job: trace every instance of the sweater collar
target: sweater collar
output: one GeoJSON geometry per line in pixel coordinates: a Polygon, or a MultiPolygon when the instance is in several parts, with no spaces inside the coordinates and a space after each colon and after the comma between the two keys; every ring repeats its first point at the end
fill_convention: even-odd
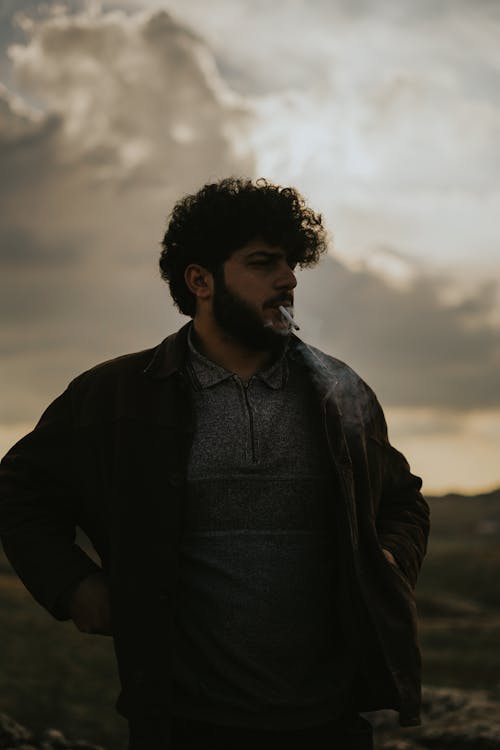
{"type": "MultiPolygon", "coordinates": [[[[206,357],[201,353],[196,345],[195,338],[192,326],[188,330],[187,340],[189,361],[198,385],[202,390],[213,386],[233,376],[234,374],[206,357]]],[[[288,374],[288,368],[286,358],[286,352],[289,346],[286,346],[281,354],[271,362],[269,366],[255,373],[254,377],[265,383],[269,388],[277,390],[283,388],[286,382],[288,374]]]]}
{"type": "MultiPolygon", "coordinates": [[[[153,379],[160,379],[167,378],[185,369],[186,361],[190,352],[188,340],[192,321],[189,321],[176,332],[164,339],[155,349],[149,362],[142,372],[153,379]]],[[[287,342],[286,352],[266,369],[255,374],[271,388],[280,388],[284,386],[288,372],[287,355],[293,356],[297,345],[300,340],[292,333],[287,342]]],[[[229,376],[233,374],[220,367],[229,376]]]]}

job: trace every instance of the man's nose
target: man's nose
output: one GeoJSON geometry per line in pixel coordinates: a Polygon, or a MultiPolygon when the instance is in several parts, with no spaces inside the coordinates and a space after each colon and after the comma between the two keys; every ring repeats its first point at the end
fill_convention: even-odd
{"type": "Polygon", "coordinates": [[[284,263],[276,280],[275,285],[278,288],[294,289],[297,285],[297,279],[293,269],[287,264],[289,263],[284,263]]]}

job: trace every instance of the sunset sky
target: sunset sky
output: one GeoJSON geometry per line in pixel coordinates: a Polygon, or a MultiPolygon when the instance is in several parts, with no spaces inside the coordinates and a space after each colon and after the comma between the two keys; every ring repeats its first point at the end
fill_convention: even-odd
{"type": "Polygon", "coordinates": [[[0,7],[0,279],[1,333],[0,454],[31,428],[44,408],[76,374],[107,358],[152,346],[187,320],[176,313],[157,269],[159,242],[174,200],[208,182],[231,174],[265,178],[298,188],[323,216],[332,238],[330,253],[315,270],[300,272],[295,311],[303,339],[348,362],[373,386],[385,409],[392,443],[406,454],[428,493],[487,490],[500,485],[500,44],[500,4],[486,0],[217,0],[145,0],[102,2],[45,2],[2,0],[0,7]]]}

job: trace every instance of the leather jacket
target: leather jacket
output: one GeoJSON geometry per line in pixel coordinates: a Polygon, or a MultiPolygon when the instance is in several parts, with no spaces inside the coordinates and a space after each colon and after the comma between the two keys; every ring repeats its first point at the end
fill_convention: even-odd
{"type": "MultiPolygon", "coordinates": [[[[12,447],[0,465],[0,535],[8,559],[35,599],[58,619],[68,619],[67,596],[84,577],[100,569],[75,542],[76,525],[87,534],[98,554],[109,585],[115,649],[122,689],[117,708],[124,716],[164,716],[169,704],[171,632],[179,568],[179,544],[183,530],[183,504],[188,456],[194,424],[185,372],[188,324],[153,349],[112,359],[78,376],[46,410],[34,430],[12,447]]],[[[413,590],[425,552],[429,527],[429,507],[420,493],[421,480],[411,474],[405,458],[389,444],[383,412],[373,392],[348,366],[291,336],[290,351],[314,383],[321,406],[340,506],[338,537],[341,565],[339,600],[341,613],[359,666],[353,696],[354,707],[361,712],[390,707],[399,711],[400,725],[420,724],[420,657],[413,590]],[[388,562],[381,549],[391,550],[399,567],[388,562]]]]}

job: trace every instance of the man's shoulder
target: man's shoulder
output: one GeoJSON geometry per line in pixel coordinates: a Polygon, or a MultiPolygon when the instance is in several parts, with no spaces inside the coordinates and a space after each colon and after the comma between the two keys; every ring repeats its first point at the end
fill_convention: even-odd
{"type": "MultiPolygon", "coordinates": [[[[154,419],[152,404],[158,394],[157,363],[161,362],[162,374],[168,367],[172,373],[177,367],[173,366],[172,343],[177,338],[174,332],[156,346],[118,356],[99,363],[76,376],[69,384],[63,396],[76,427],[86,427],[95,423],[103,423],[123,418],[141,418],[147,413],[154,419]]],[[[170,389],[161,391],[169,397],[170,389]]]]}
{"type": "Polygon", "coordinates": [[[123,354],[98,363],[79,374],[72,380],[71,385],[78,386],[86,383],[103,382],[116,380],[128,375],[132,377],[137,374],[143,373],[152,359],[159,345],[135,352],[123,354]]]}
{"type": "Polygon", "coordinates": [[[353,388],[371,391],[370,387],[358,373],[350,366],[339,358],[333,356],[314,346],[296,338],[293,349],[295,356],[298,356],[317,378],[324,381],[324,387],[329,389],[335,387],[340,390],[353,388]]]}
{"type": "Polygon", "coordinates": [[[182,328],[170,334],[157,345],[142,350],[124,354],[104,361],[95,365],[76,376],[70,383],[70,389],[77,390],[98,387],[115,386],[119,383],[127,382],[133,383],[150,381],[148,376],[155,377],[159,374],[161,376],[178,366],[180,359],[180,350],[182,350],[182,341],[185,337],[186,325],[182,328]]]}
{"type": "Polygon", "coordinates": [[[365,428],[369,423],[372,431],[378,425],[383,427],[382,412],[379,402],[373,390],[357,372],[343,361],[296,338],[294,349],[296,354],[307,368],[311,378],[322,398],[333,401],[346,424],[358,425],[362,424],[365,428]]]}
{"type": "Polygon", "coordinates": [[[358,379],[361,377],[344,361],[310,344],[304,344],[312,353],[315,359],[317,359],[321,365],[333,374],[337,374],[348,375],[358,379]]]}

